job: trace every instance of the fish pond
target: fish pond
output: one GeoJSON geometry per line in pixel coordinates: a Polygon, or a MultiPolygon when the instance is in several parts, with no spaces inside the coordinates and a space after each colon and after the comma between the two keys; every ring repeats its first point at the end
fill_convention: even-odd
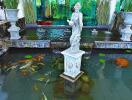
{"type": "MultiPolygon", "coordinates": [[[[66,29],[56,28],[58,27],[54,28],[55,29],[51,28],[28,28],[22,31],[20,34],[23,40],[51,40],[52,42],[56,41],[54,42],[68,42],[71,35],[71,29],[65,28],[66,29]]],[[[91,29],[83,29],[81,35],[81,42],[88,42],[88,43],[90,42],[91,43],[95,41],[102,41],[106,40],[109,41],[107,40],[116,41],[121,41],[120,38],[120,33],[116,31],[114,31],[111,33],[107,33],[106,30],[108,29],[98,29],[97,32],[95,32],[91,29]]]]}
{"type": "Polygon", "coordinates": [[[59,76],[62,72],[63,74],[64,62],[63,55],[59,54],[61,50],[41,49],[20,49],[10,48],[5,54],[0,57],[1,73],[4,74],[0,76],[1,83],[0,87],[0,100],[112,100],[131,100],[132,96],[132,76],[132,50],[101,50],[93,49],[92,51],[88,50],[85,50],[86,52],[82,59],[82,63],[81,70],[85,72],[79,79],[79,80],[74,83],[68,82],[70,81],[65,80],[59,76]],[[120,59],[122,59],[121,61],[120,63],[120,59]]]}

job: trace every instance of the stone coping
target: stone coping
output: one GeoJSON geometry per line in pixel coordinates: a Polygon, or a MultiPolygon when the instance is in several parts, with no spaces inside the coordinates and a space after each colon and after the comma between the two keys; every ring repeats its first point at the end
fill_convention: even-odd
{"type": "Polygon", "coordinates": [[[100,48],[105,49],[132,49],[132,42],[125,42],[111,41],[95,41],[95,48],[99,48],[102,49],[100,48]]]}
{"type": "MultiPolygon", "coordinates": [[[[69,43],[70,42],[53,42],[49,40],[0,40],[0,48],[6,48],[10,47],[21,48],[68,48],[70,46],[69,43]]],[[[86,49],[90,48],[91,50],[91,48],[108,49],[132,49],[132,42],[126,42],[110,41],[96,41],[93,43],[81,43],[81,48],[85,48],[86,49]]]]}

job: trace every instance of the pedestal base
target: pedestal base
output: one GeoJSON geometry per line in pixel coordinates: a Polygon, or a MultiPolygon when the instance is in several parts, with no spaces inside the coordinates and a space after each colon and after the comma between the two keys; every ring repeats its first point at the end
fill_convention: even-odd
{"type": "Polygon", "coordinates": [[[64,73],[62,73],[66,76],[68,76],[74,79],[81,73],[80,68],[81,70],[81,62],[82,56],[85,52],[81,50],[76,51],[78,52],[72,52],[72,54],[70,49],[68,49],[66,50],[62,52],[61,52],[64,56],[64,73]]]}
{"type": "Polygon", "coordinates": [[[16,39],[16,40],[21,38],[19,34],[20,28],[15,25],[15,21],[14,24],[12,21],[12,25],[11,23],[12,26],[8,29],[8,32],[10,32],[10,37],[11,41],[12,39],[16,39]]]}
{"type": "Polygon", "coordinates": [[[64,73],[59,76],[73,83],[75,82],[82,76],[84,72],[82,71],[74,78],[73,78],[64,74],[64,73]]]}
{"type": "Polygon", "coordinates": [[[10,35],[10,40],[17,40],[21,38],[17,33],[16,35],[16,32],[14,37],[14,33],[10,33],[11,37],[10,35]]]}

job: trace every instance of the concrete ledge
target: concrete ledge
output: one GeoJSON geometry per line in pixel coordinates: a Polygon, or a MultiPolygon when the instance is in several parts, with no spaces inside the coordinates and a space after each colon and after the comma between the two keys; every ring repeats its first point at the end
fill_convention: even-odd
{"type": "MultiPolygon", "coordinates": [[[[10,47],[19,48],[28,48],[26,47],[33,48],[50,48],[55,49],[55,48],[59,49],[57,48],[61,49],[68,48],[70,46],[69,42],[53,42],[49,40],[6,40],[2,39],[4,40],[0,40],[0,48],[6,48],[10,47]]],[[[96,41],[93,43],[81,43],[81,49],[90,49],[94,48],[101,49],[132,49],[132,42],[127,42],[111,41],[96,41]]]]}
{"type": "Polygon", "coordinates": [[[50,44],[50,40],[10,40],[10,42],[11,42],[9,47],[23,48],[50,48],[51,47],[50,44]]]}
{"type": "Polygon", "coordinates": [[[108,49],[132,49],[132,42],[125,42],[111,41],[95,41],[95,48],[108,49]]]}

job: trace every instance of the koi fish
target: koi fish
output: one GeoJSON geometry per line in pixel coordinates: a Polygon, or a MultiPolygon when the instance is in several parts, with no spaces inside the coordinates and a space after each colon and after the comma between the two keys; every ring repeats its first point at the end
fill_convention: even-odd
{"type": "Polygon", "coordinates": [[[39,62],[39,61],[43,60],[44,56],[44,54],[39,54],[34,57],[30,59],[27,59],[19,60],[18,63],[27,63],[35,61],[39,62]]]}
{"type": "Polygon", "coordinates": [[[28,63],[21,67],[19,68],[22,69],[26,68],[32,65],[32,62],[28,62],[28,63]]]}
{"type": "Polygon", "coordinates": [[[43,81],[47,78],[45,77],[44,76],[37,79],[39,81],[43,81]]]}
{"type": "Polygon", "coordinates": [[[19,60],[18,63],[27,63],[32,62],[32,59],[26,59],[22,60],[19,60]]]}
{"type": "Polygon", "coordinates": [[[39,88],[38,84],[34,84],[33,87],[34,92],[35,91],[39,91],[40,88],[39,88]]]}
{"type": "Polygon", "coordinates": [[[44,66],[46,64],[42,63],[38,63],[38,65],[44,66]]]}
{"type": "Polygon", "coordinates": [[[43,60],[44,56],[43,54],[40,54],[36,56],[31,60],[36,61],[41,62],[39,61],[43,60]]]}
{"type": "Polygon", "coordinates": [[[48,100],[45,94],[44,93],[43,91],[42,94],[41,100],[48,100]]]}
{"type": "Polygon", "coordinates": [[[31,67],[31,69],[34,73],[35,71],[35,69],[31,67]]]}
{"type": "Polygon", "coordinates": [[[7,71],[12,70],[17,68],[17,65],[15,65],[7,69],[7,71]]]}
{"type": "Polygon", "coordinates": [[[45,88],[48,83],[49,83],[50,79],[48,79],[45,84],[45,88]]]}

